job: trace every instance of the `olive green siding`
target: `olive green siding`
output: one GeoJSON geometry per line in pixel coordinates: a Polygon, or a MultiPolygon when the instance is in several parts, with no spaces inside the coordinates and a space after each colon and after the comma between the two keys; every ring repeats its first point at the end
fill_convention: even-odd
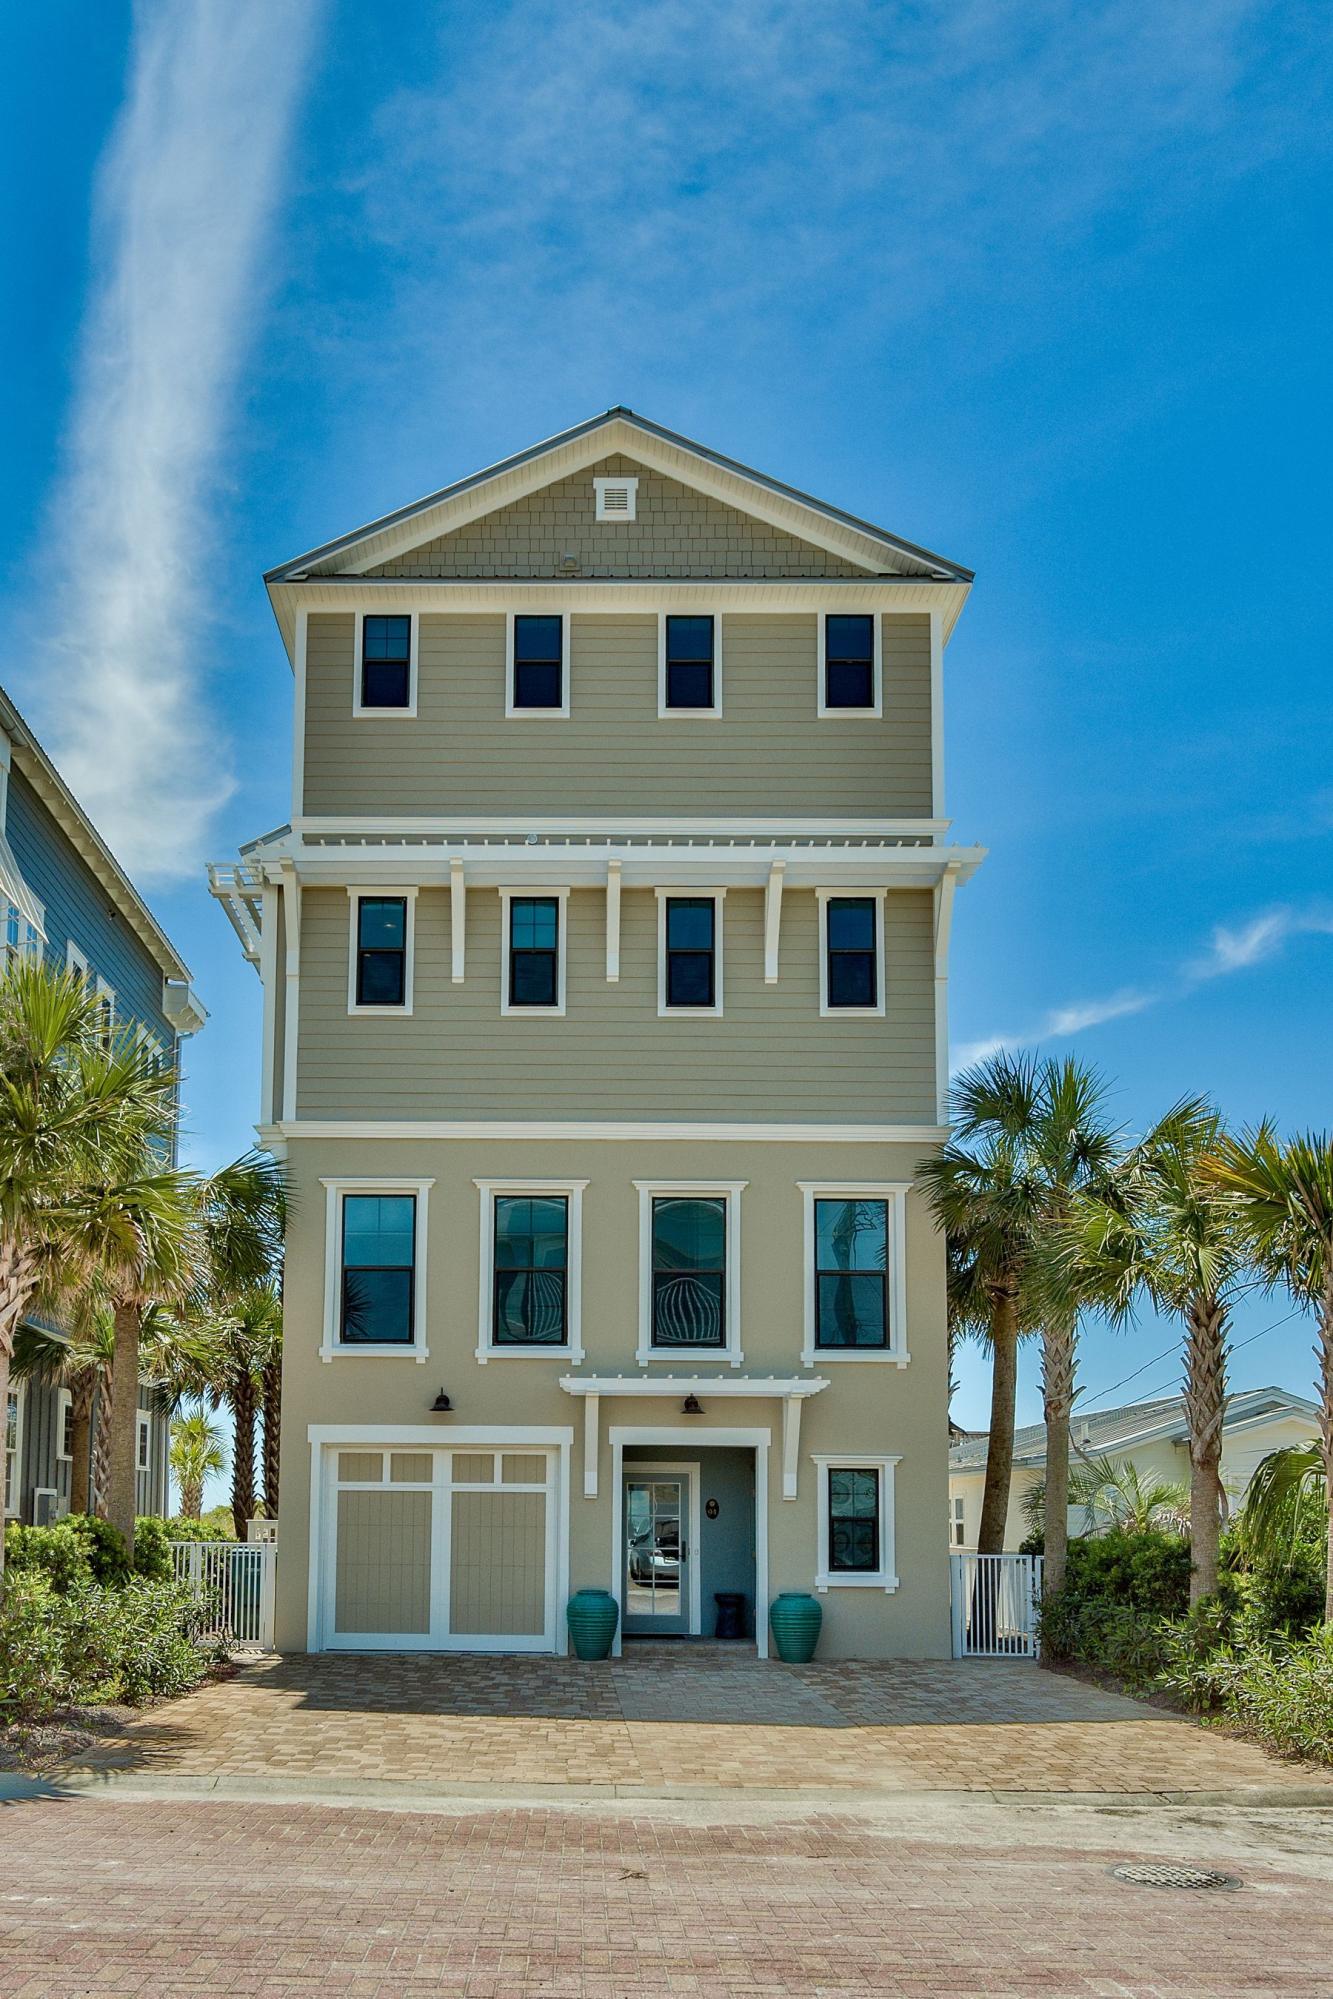
{"type": "MultiPolygon", "coordinates": [[[[908,1365],[822,1356],[814,1371],[802,1368],[804,1273],[802,1180],[861,1183],[912,1179],[924,1146],[774,1142],[453,1140],[403,1142],[296,1139],[288,1146],[293,1198],[285,1302],[282,1550],[277,1582],[279,1650],[302,1650],[307,1642],[311,1465],[308,1424],[432,1426],[447,1447],[459,1426],[568,1426],[572,1433],[572,1489],[555,1500],[568,1529],[571,1589],[621,1587],[611,1545],[612,1427],[689,1424],[689,1444],[707,1447],[722,1430],[759,1428],[769,1432],[769,1586],[772,1591],[812,1588],[818,1562],[815,1454],[896,1454],[896,1590],[831,1588],[825,1596],[820,1656],[941,1656],[948,1652],[945,1250],[921,1195],[907,1196],[905,1259],[908,1365]],[[740,1334],[754,1393],[727,1399],[701,1391],[702,1414],[685,1419],[666,1379],[687,1361],[636,1366],[639,1198],[634,1180],[744,1181],[740,1219],[740,1334]],[[516,1179],[526,1175],[584,1177],[582,1319],[585,1360],[571,1371],[567,1354],[477,1361],[480,1193],[474,1178],[516,1179]],[[425,1319],[429,1356],[358,1354],[321,1362],[326,1208],[322,1179],[396,1174],[430,1177],[425,1319]],[[570,1374],[659,1378],[662,1398],[602,1395],[596,1499],[583,1494],[586,1403],[561,1391],[560,1377],[570,1374]],[[803,1404],[796,1498],[782,1496],[782,1405],[765,1380],[812,1373],[831,1384],[803,1404]],[[443,1384],[456,1413],[433,1417],[429,1407],[443,1384]]],[[[536,1523],[491,1494],[500,1509],[475,1521],[487,1535],[514,1530],[488,1557],[499,1565],[487,1593],[506,1630],[522,1608],[537,1628],[536,1523]]],[[[459,1591],[482,1631],[487,1628],[475,1571],[459,1591]]],[[[702,1360],[699,1371],[735,1379],[725,1362],[702,1360]]],[[[690,1457],[684,1442],[662,1449],[662,1457],[690,1457]]]]}
{"type": "Polygon", "coordinates": [[[349,904],[346,889],[306,889],[303,898],[298,1116],[317,1119],[569,1119],[935,1122],[932,897],[921,891],[890,891],[885,904],[886,1018],[840,1020],[819,1015],[819,921],[814,891],[789,890],[783,900],[780,980],[770,987],[763,980],[763,891],[731,888],[722,904],[724,1016],[657,1016],[657,899],[650,890],[626,890],[621,899],[621,981],[610,985],[605,978],[605,895],[578,889],[568,897],[567,1010],[564,1017],[501,1016],[501,900],[495,889],[475,889],[467,895],[466,981],[459,987],[450,982],[450,899],[447,889],[424,889],[417,896],[413,1012],[407,1019],[348,1017],[349,904]]]}
{"type": "Polygon", "coordinates": [[[568,573],[566,558],[573,556],[576,575],[612,578],[659,577],[670,578],[715,577],[776,578],[868,575],[867,570],[649,469],[618,454],[365,572],[373,576],[413,578],[539,578],[568,573]],[[639,479],[635,521],[596,522],[594,478],[625,473],[639,479]]]}
{"type": "Polygon", "coordinates": [[[354,616],[350,613],[311,614],[307,637],[304,811],[312,815],[617,813],[858,817],[930,816],[932,808],[930,620],[925,612],[883,615],[883,719],[817,717],[817,619],[814,613],[724,615],[721,620],[722,715],[658,716],[658,620],[653,614],[576,613],[570,622],[570,717],[505,717],[505,617],[501,614],[421,615],[417,717],[354,717],[354,616]]]}

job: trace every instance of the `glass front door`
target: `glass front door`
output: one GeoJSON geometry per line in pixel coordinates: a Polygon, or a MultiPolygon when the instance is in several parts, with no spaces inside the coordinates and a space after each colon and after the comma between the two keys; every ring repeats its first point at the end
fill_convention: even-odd
{"type": "Polygon", "coordinates": [[[626,1635],[675,1635],[688,1633],[690,1626],[688,1519],[688,1475],[626,1472],[624,1481],[623,1626],[626,1635]]]}

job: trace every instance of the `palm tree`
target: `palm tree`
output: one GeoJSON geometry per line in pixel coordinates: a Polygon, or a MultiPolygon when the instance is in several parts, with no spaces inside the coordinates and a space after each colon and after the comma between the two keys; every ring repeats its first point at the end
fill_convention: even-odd
{"type": "Polygon", "coordinates": [[[1191,1604],[1217,1591],[1219,1538],[1224,1499],[1220,1471],[1230,1315],[1251,1269],[1234,1201],[1222,1198],[1205,1168],[1226,1137],[1219,1112],[1203,1098],[1177,1103],[1127,1156],[1109,1188],[1081,1197],[1064,1234],[1064,1258],[1116,1322],[1130,1318],[1140,1296],[1146,1296],[1160,1312],[1181,1319],[1185,1332],[1186,1377],[1184,1395],[1190,1454],[1191,1604]]]}
{"type": "Polygon", "coordinates": [[[1320,1450],[1329,1527],[1325,1593],[1325,1623],[1333,1623],[1333,1135],[1308,1133],[1281,1144],[1270,1122],[1238,1138],[1221,1138],[1207,1167],[1214,1186],[1239,1205],[1241,1222],[1258,1271],[1267,1284],[1283,1284],[1296,1302],[1314,1311],[1317,1329],[1316,1354],[1320,1392],[1320,1450]]]}
{"type": "Polygon", "coordinates": [[[991,1416],[978,1552],[1002,1552],[1011,1486],[1018,1344],[1024,1331],[1041,1329],[1043,1394],[1047,1428],[1047,1588],[1059,1588],[1065,1559],[1069,1416],[1074,1394],[1076,1334],[1079,1302],[1068,1283],[1052,1286],[1046,1244],[1079,1190],[1108,1173],[1118,1144],[1102,1113],[1103,1086],[1083,1065],[1002,1053],[962,1073],[951,1091],[950,1114],[955,1136],[941,1152],[922,1164],[919,1175],[950,1246],[951,1306],[962,1324],[984,1323],[993,1358],[991,1416]]]}
{"type": "Polygon", "coordinates": [[[255,1462],[258,1420],[265,1376],[280,1359],[281,1327],[281,1302],[272,1284],[256,1285],[236,1299],[226,1317],[217,1321],[214,1328],[215,1354],[210,1393],[215,1407],[226,1402],[233,1419],[232,1486],[231,1504],[237,1539],[244,1539],[256,1509],[255,1462]]]}
{"type": "Polygon", "coordinates": [[[266,1518],[276,1520],[279,1514],[281,1419],[282,1339],[281,1317],[279,1313],[269,1355],[264,1362],[261,1375],[263,1504],[266,1518]]]}
{"type": "Polygon", "coordinates": [[[78,978],[20,958],[0,978],[0,1409],[4,1408],[15,1337],[43,1286],[67,1288],[85,1280],[96,1266],[86,1240],[85,1216],[104,1184],[170,1141],[175,1115],[175,1076],[157,1067],[151,1051],[125,1031],[105,1046],[97,996],[78,978]]]}
{"type": "Polygon", "coordinates": [[[1306,1445],[1282,1447],[1263,1458],[1253,1473],[1237,1523],[1242,1548],[1251,1563],[1267,1560],[1290,1562],[1299,1542],[1320,1540],[1327,1530],[1323,1458],[1318,1441],[1306,1445]]]}
{"type": "Polygon", "coordinates": [[[181,1516],[196,1520],[200,1517],[205,1480],[211,1475],[221,1475],[227,1465],[221,1430],[201,1409],[188,1415],[175,1417],[171,1431],[170,1465],[179,1486],[181,1516]]]}
{"type": "MultiPolygon", "coordinates": [[[[1068,1500],[1070,1507],[1083,1509],[1088,1534],[1113,1526],[1131,1534],[1156,1529],[1182,1534],[1189,1525],[1189,1486],[1183,1481],[1172,1481],[1141,1472],[1131,1459],[1092,1458],[1070,1469],[1068,1500]]],[[[1044,1480],[1029,1490],[1023,1502],[1025,1520],[1033,1533],[1043,1528],[1045,1513],[1044,1480]]]]}

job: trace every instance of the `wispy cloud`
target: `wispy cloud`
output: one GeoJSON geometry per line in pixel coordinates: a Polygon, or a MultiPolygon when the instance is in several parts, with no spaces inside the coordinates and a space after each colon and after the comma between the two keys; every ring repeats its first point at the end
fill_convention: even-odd
{"type": "Polygon", "coordinates": [[[1215,925],[1206,950],[1182,966],[1175,977],[1153,989],[1125,989],[1102,998],[1055,1007],[1023,1032],[1003,1032],[961,1044],[954,1052],[954,1072],[1003,1050],[1066,1039],[1120,1017],[1141,1013],[1167,1001],[1182,998],[1213,980],[1250,969],[1280,954],[1287,944],[1301,935],[1333,935],[1333,908],[1320,904],[1301,907],[1279,906],[1236,925],[1215,925]]]}
{"type": "Polygon", "coordinates": [[[59,606],[54,634],[36,649],[30,679],[33,700],[62,771],[120,857],[143,881],[171,880],[196,869],[212,814],[232,789],[223,734],[209,717],[204,689],[217,539],[209,505],[218,449],[226,430],[237,368],[263,292],[259,259],[274,205],[317,0],[288,0],[278,15],[261,0],[191,0],[190,6],[150,5],[138,14],[127,97],[98,173],[92,233],[92,282],[83,330],[65,467],[51,507],[49,601],[59,606]]]}

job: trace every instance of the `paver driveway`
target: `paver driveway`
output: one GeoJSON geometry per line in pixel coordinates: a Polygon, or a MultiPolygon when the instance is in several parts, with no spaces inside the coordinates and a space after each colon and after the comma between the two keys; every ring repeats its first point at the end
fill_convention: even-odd
{"type": "Polygon", "coordinates": [[[530,1658],[376,1655],[269,1658],[243,1666],[236,1677],[155,1711],[87,1760],[90,1766],[170,1778],[282,1782],[294,1795],[386,1784],[441,1788],[570,1786],[643,1795],[699,1795],[727,1791],[827,1793],[977,1790],[1034,1793],[1210,1793],[1301,1789],[1333,1796],[1333,1776],[1276,1762],[1257,1748],[1030,1665],[1010,1662],[832,1663],[790,1668],[722,1648],[653,1646],[605,1663],[530,1658]]]}

